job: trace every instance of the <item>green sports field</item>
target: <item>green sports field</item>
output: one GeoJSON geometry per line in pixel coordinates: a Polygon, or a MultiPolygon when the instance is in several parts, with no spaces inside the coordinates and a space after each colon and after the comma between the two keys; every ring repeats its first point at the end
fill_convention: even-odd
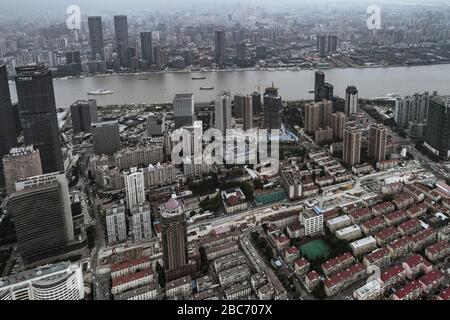
{"type": "Polygon", "coordinates": [[[302,255],[307,257],[308,260],[314,259],[321,256],[327,256],[330,254],[330,250],[327,244],[322,240],[314,240],[304,245],[300,248],[302,255]]]}

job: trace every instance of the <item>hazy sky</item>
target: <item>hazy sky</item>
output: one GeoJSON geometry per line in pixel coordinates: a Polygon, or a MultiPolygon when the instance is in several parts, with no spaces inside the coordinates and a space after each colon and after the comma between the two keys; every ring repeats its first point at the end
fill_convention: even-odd
{"type": "Polygon", "coordinates": [[[47,12],[54,14],[64,13],[68,5],[74,4],[79,5],[84,12],[90,12],[98,10],[105,11],[119,11],[123,12],[137,10],[153,11],[155,9],[176,9],[200,7],[204,4],[216,4],[233,6],[239,3],[243,5],[249,4],[256,5],[263,7],[270,7],[275,6],[279,7],[297,5],[295,6],[310,5],[321,5],[327,3],[338,3],[347,4],[354,3],[360,5],[364,3],[372,4],[393,2],[394,3],[418,3],[423,4],[427,3],[440,4],[450,4],[450,0],[162,0],[164,1],[156,0],[1,0],[1,13],[10,17],[25,18],[26,15],[40,15],[47,12]]]}

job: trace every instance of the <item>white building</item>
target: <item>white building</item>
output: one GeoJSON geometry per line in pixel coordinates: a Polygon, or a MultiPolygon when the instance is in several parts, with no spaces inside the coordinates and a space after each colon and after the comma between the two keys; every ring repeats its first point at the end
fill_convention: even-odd
{"type": "Polygon", "coordinates": [[[108,243],[111,245],[127,240],[126,232],[125,211],[123,204],[114,204],[106,209],[106,223],[108,238],[108,243]]]}
{"type": "Polygon", "coordinates": [[[229,90],[224,90],[219,93],[215,101],[215,128],[220,130],[225,136],[227,129],[231,128],[232,118],[231,98],[231,94],[229,90]]]}
{"type": "Polygon", "coordinates": [[[124,171],[124,175],[125,187],[127,202],[128,207],[130,208],[135,205],[145,202],[145,191],[144,174],[142,170],[138,170],[135,166],[128,171],[124,171]]]}
{"type": "Polygon", "coordinates": [[[307,210],[309,211],[305,211],[301,212],[300,217],[300,223],[304,226],[305,230],[305,234],[306,236],[312,234],[323,231],[323,214],[318,214],[313,211],[307,210]]]}
{"type": "Polygon", "coordinates": [[[381,285],[378,281],[374,280],[367,283],[363,286],[357,289],[353,292],[353,297],[357,300],[374,300],[378,299],[382,296],[383,292],[381,285]]]}
{"type": "Polygon", "coordinates": [[[152,223],[151,219],[150,204],[147,202],[145,202],[140,204],[132,206],[130,210],[132,217],[132,225],[133,239],[135,243],[138,243],[151,240],[152,236],[152,223]]]}
{"type": "Polygon", "coordinates": [[[370,252],[377,248],[377,244],[375,238],[372,236],[368,236],[370,237],[363,238],[350,243],[350,246],[354,255],[356,256],[370,252]]]}
{"type": "Polygon", "coordinates": [[[81,265],[68,262],[65,262],[37,267],[37,268],[14,274],[0,280],[0,300],[79,300],[84,299],[84,285],[81,265]]]}

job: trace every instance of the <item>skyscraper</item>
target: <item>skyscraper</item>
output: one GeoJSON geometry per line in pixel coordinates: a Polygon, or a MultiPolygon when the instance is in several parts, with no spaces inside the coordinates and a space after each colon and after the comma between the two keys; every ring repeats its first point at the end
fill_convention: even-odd
{"type": "Polygon", "coordinates": [[[153,54],[152,31],[148,31],[150,32],[141,32],[140,34],[141,44],[142,58],[147,61],[150,65],[154,63],[153,54]]]}
{"type": "Polygon", "coordinates": [[[348,165],[352,166],[360,163],[361,143],[361,132],[358,128],[354,127],[347,127],[344,131],[343,157],[343,162],[348,165]]]}
{"type": "Polygon", "coordinates": [[[385,160],[386,147],[387,133],[387,128],[383,125],[378,124],[370,125],[369,132],[368,155],[370,158],[374,158],[376,162],[379,162],[385,160]]]}
{"type": "Polygon", "coordinates": [[[326,44],[327,40],[327,36],[325,35],[317,35],[317,52],[319,52],[321,58],[322,57],[326,57],[327,49],[326,44]]]}
{"type": "Polygon", "coordinates": [[[314,89],[315,99],[316,102],[321,101],[323,98],[322,94],[325,83],[325,76],[324,72],[320,71],[316,71],[315,74],[315,85],[314,89]]]}
{"type": "Polygon", "coordinates": [[[334,139],[342,140],[344,135],[345,123],[346,119],[345,118],[345,114],[341,112],[337,112],[332,114],[332,124],[331,124],[333,131],[333,135],[334,139]]]}
{"type": "Polygon", "coordinates": [[[73,222],[70,207],[69,191],[67,182],[64,172],[57,172],[23,179],[16,182],[16,192],[12,194],[8,203],[8,210],[14,218],[19,250],[20,254],[27,264],[42,259],[49,258],[64,253],[69,242],[74,240],[74,235],[73,222]]]}
{"type": "Polygon", "coordinates": [[[425,146],[434,154],[443,159],[450,159],[450,101],[447,97],[435,96],[430,99],[427,123],[424,142],[425,146]]]}
{"type": "Polygon", "coordinates": [[[231,128],[232,117],[231,106],[231,94],[229,90],[222,90],[217,96],[215,102],[215,113],[214,111],[215,119],[215,128],[220,130],[225,136],[227,129],[231,128]]]}
{"type": "Polygon", "coordinates": [[[98,155],[102,155],[103,154],[108,155],[112,155],[120,149],[120,135],[118,122],[115,120],[111,121],[93,122],[91,126],[92,128],[92,138],[94,149],[94,153],[98,155]]]}
{"type": "Polygon", "coordinates": [[[419,94],[417,93],[412,96],[408,96],[401,98],[396,98],[394,117],[395,123],[401,128],[410,132],[408,133],[416,138],[423,138],[423,130],[413,130],[416,128],[425,127],[427,122],[428,113],[430,96],[427,91],[423,94],[419,94]]]}
{"type": "Polygon", "coordinates": [[[7,193],[10,194],[14,193],[16,190],[15,184],[18,180],[26,178],[43,174],[41,160],[39,150],[35,150],[32,145],[24,148],[11,148],[10,153],[3,158],[3,162],[5,181],[7,193]]]}
{"type": "Polygon", "coordinates": [[[97,108],[97,103],[95,99],[91,99],[86,101],[84,100],[79,100],[72,104],[70,108],[71,112],[71,117],[73,128],[73,134],[75,135],[81,132],[86,132],[90,133],[92,130],[91,124],[98,121],[97,108]]]}
{"type": "Polygon", "coordinates": [[[244,97],[243,104],[243,130],[247,130],[252,129],[253,125],[253,101],[252,96],[248,95],[244,97]]]}
{"type": "Polygon", "coordinates": [[[237,94],[235,95],[234,96],[234,106],[233,110],[234,116],[238,118],[242,118],[243,116],[243,108],[245,95],[241,94],[237,94]]]}
{"type": "Polygon", "coordinates": [[[262,107],[261,94],[258,92],[253,92],[252,95],[252,102],[253,112],[256,113],[261,113],[262,111],[262,107]]]}
{"type": "MultiPolygon", "coordinates": [[[[16,128],[15,123],[14,110],[11,101],[7,76],[7,71],[5,65],[0,65],[0,159],[2,159],[4,155],[8,154],[11,148],[15,147],[17,145],[16,128]]],[[[1,168],[0,170],[0,175],[2,175],[1,168]]]]}
{"type": "Polygon", "coordinates": [[[332,101],[322,100],[324,101],[307,104],[305,107],[305,130],[309,133],[313,133],[320,128],[324,129],[331,126],[332,122],[332,101]]]}
{"type": "Polygon", "coordinates": [[[345,103],[345,114],[347,117],[351,115],[356,114],[358,109],[358,92],[355,86],[349,86],[346,88],[345,103]]]}
{"type": "Polygon", "coordinates": [[[328,35],[327,40],[327,49],[328,53],[332,53],[337,51],[337,36],[335,35],[328,35]]]}
{"type": "Polygon", "coordinates": [[[163,260],[164,266],[166,273],[176,274],[178,272],[183,273],[183,269],[187,266],[188,262],[187,233],[187,226],[186,217],[184,213],[183,205],[172,196],[165,204],[160,207],[161,216],[162,236],[163,260]]]}
{"type": "Polygon", "coordinates": [[[280,119],[282,106],[281,98],[278,94],[278,89],[273,87],[266,88],[263,98],[264,100],[264,128],[269,130],[274,129],[280,129],[281,125],[281,117],[280,119]]]}
{"type": "Polygon", "coordinates": [[[174,115],[175,129],[179,128],[183,126],[189,126],[193,125],[194,119],[194,97],[193,93],[186,93],[184,94],[176,94],[173,100],[173,107],[174,115]]]}
{"type": "Polygon", "coordinates": [[[135,205],[138,205],[145,202],[145,189],[144,174],[142,170],[138,170],[135,166],[128,171],[124,171],[124,175],[125,187],[128,209],[135,205]]]}
{"type": "Polygon", "coordinates": [[[95,59],[98,54],[104,60],[104,40],[103,35],[102,20],[100,16],[92,16],[88,18],[89,36],[89,41],[91,49],[92,58],[95,59]]]}
{"type": "Polygon", "coordinates": [[[42,163],[43,173],[49,173],[64,170],[63,159],[61,148],[54,93],[52,75],[49,69],[45,67],[43,63],[39,63],[16,68],[17,75],[16,80],[16,84],[19,107],[19,112],[24,135],[24,141],[26,145],[32,145],[40,151],[42,163]]]}
{"type": "Polygon", "coordinates": [[[148,202],[145,202],[140,204],[132,206],[130,209],[130,212],[132,216],[132,225],[133,239],[135,243],[139,243],[143,241],[149,241],[152,237],[152,227],[150,205],[148,202]]]}
{"type": "Polygon", "coordinates": [[[218,63],[222,63],[225,56],[225,31],[223,30],[216,30],[215,33],[215,62],[218,63]]]}
{"type": "Polygon", "coordinates": [[[121,66],[129,67],[129,58],[127,54],[129,46],[128,41],[128,29],[127,16],[123,15],[114,16],[115,38],[116,44],[116,48],[121,66]]]}

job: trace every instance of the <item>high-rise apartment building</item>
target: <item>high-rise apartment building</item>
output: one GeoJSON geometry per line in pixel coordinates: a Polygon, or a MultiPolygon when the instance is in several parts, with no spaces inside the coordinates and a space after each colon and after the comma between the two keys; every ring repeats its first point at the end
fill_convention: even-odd
{"type": "Polygon", "coordinates": [[[152,236],[152,226],[150,206],[151,205],[147,202],[146,202],[131,206],[130,211],[132,218],[132,229],[133,239],[135,243],[138,243],[151,240],[152,236]]]}
{"type": "Polygon", "coordinates": [[[325,75],[323,71],[316,71],[315,74],[315,85],[314,89],[315,101],[318,102],[324,99],[322,94],[325,83],[325,75]]]}
{"type": "Polygon", "coordinates": [[[231,128],[232,121],[231,102],[231,94],[229,90],[222,90],[217,96],[215,102],[215,113],[214,111],[215,119],[215,128],[221,131],[225,136],[226,130],[231,128]]]}
{"type": "Polygon", "coordinates": [[[100,16],[88,16],[89,38],[89,42],[91,49],[92,59],[96,59],[97,56],[101,57],[101,59],[104,59],[104,40],[103,33],[102,20],[100,16]]]}
{"type": "Polygon", "coordinates": [[[346,88],[345,101],[345,114],[347,117],[351,115],[356,114],[358,109],[358,92],[355,86],[349,86],[346,88]]]}
{"type": "Polygon", "coordinates": [[[253,101],[252,96],[248,95],[244,97],[243,102],[243,130],[248,130],[253,128],[253,101]]]}
{"type": "Polygon", "coordinates": [[[378,162],[385,160],[386,154],[387,133],[387,129],[384,125],[376,124],[370,126],[369,130],[368,149],[368,156],[378,162]]]}
{"type": "Polygon", "coordinates": [[[332,114],[332,101],[322,100],[324,101],[307,104],[305,107],[305,130],[309,133],[313,133],[320,128],[324,129],[331,126],[332,114]]]}
{"type": "Polygon", "coordinates": [[[189,126],[193,125],[194,119],[194,97],[193,93],[186,93],[184,94],[176,94],[173,100],[174,119],[175,123],[175,129],[180,128],[183,126],[189,126]]]}
{"type": "Polygon", "coordinates": [[[165,114],[163,113],[155,113],[148,116],[146,124],[147,134],[147,136],[160,136],[164,135],[165,129],[165,114]]]}
{"type": "Polygon", "coordinates": [[[33,146],[29,146],[24,148],[11,148],[10,153],[3,158],[3,164],[5,180],[6,189],[8,194],[13,194],[16,190],[15,183],[19,180],[29,177],[35,176],[43,174],[41,160],[39,150],[33,148],[33,146]]]}
{"type": "Polygon", "coordinates": [[[360,163],[361,145],[361,132],[358,128],[354,127],[347,127],[344,131],[343,157],[343,162],[348,165],[352,166],[360,163]]]}
{"type": "Polygon", "coordinates": [[[132,206],[140,204],[146,201],[145,196],[145,189],[144,174],[142,170],[138,170],[135,166],[128,171],[124,171],[124,175],[125,187],[127,202],[128,207],[131,208],[132,206]]]}
{"type": "Polygon", "coordinates": [[[126,225],[125,212],[125,208],[123,204],[118,203],[106,206],[106,221],[108,244],[113,245],[125,241],[127,238],[126,225]]]}
{"type": "Polygon", "coordinates": [[[333,130],[333,135],[334,139],[342,140],[344,135],[345,124],[346,120],[345,114],[341,112],[337,112],[332,114],[331,126],[333,130]]]}
{"type": "Polygon", "coordinates": [[[443,159],[450,159],[450,99],[439,96],[435,96],[430,99],[427,123],[424,142],[425,146],[434,154],[443,159]]]}
{"type": "Polygon", "coordinates": [[[412,96],[408,96],[396,99],[395,106],[394,119],[396,124],[402,129],[408,132],[412,137],[417,138],[423,138],[424,130],[423,130],[426,126],[428,115],[430,96],[427,91],[423,94],[419,94],[417,93],[412,96]]]}
{"type": "Polygon", "coordinates": [[[91,124],[98,121],[97,108],[97,103],[95,99],[91,99],[89,100],[79,100],[72,104],[70,108],[71,112],[71,117],[73,129],[73,134],[75,135],[84,132],[91,133],[92,129],[91,124]]]}
{"type": "Polygon", "coordinates": [[[268,130],[277,129],[279,130],[281,126],[281,115],[282,103],[281,98],[278,94],[278,89],[272,86],[265,89],[265,92],[263,97],[264,103],[264,128],[268,130]]]}
{"type": "Polygon", "coordinates": [[[56,110],[54,93],[52,75],[49,69],[45,67],[43,63],[39,63],[16,68],[17,75],[16,80],[16,84],[19,107],[19,111],[24,137],[24,141],[26,145],[32,145],[40,151],[43,171],[45,173],[60,171],[64,169],[56,110]]]}
{"type": "Polygon", "coordinates": [[[253,112],[256,113],[261,113],[262,111],[262,107],[261,94],[258,92],[253,92],[252,95],[252,104],[253,112]]]}

